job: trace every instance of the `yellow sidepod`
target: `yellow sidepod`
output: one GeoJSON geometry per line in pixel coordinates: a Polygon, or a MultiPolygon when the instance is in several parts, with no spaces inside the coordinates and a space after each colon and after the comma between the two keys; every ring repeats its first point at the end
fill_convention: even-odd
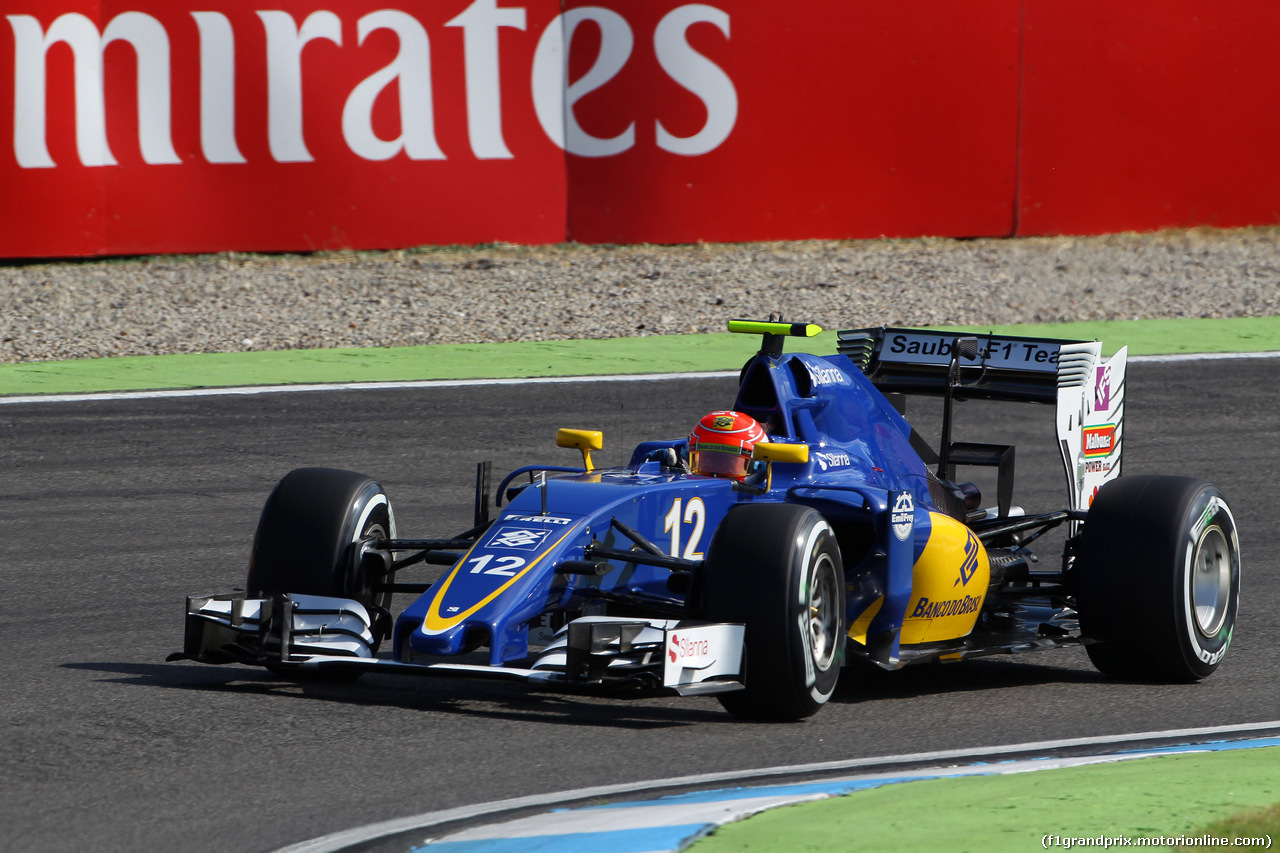
{"type": "Polygon", "coordinates": [[[930,511],[931,531],[926,546],[914,566],[912,596],[906,612],[901,635],[902,645],[939,642],[965,637],[972,631],[987,591],[990,577],[989,557],[977,537],[962,523],[950,517],[930,511]]]}

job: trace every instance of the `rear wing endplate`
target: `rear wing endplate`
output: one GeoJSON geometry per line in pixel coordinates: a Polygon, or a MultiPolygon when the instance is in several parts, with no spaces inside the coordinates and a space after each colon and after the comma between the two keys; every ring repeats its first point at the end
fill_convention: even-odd
{"type": "Polygon", "coordinates": [[[837,352],[846,356],[884,393],[941,396],[949,394],[949,375],[954,359],[957,372],[950,392],[956,400],[975,399],[1051,403],[1057,407],[1057,435],[1074,509],[1087,509],[1100,485],[1119,476],[1124,414],[1126,347],[1104,362],[1101,342],[965,333],[905,328],[882,327],[838,332],[837,352]],[[955,342],[959,337],[977,339],[976,356],[955,356],[955,342]]]}
{"type": "Polygon", "coordinates": [[[1125,375],[1127,360],[1127,347],[1122,348],[1107,361],[1101,359],[1101,342],[1063,345],[1059,359],[1057,415],[1057,434],[1073,502],[1072,509],[1087,510],[1098,490],[1103,484],[1120,476],[1125,406],[1125,375]]]}

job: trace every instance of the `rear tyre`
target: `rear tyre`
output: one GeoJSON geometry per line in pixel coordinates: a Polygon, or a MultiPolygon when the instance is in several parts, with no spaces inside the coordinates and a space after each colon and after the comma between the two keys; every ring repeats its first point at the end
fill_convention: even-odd
{"type": "Polygon", "coordinates": [[[1100,671],[1111,676],[1148,681],[1192,682],[1208,676],[1218,667],[1232,640],[1240,590],[1239,542],[1233,516],[1219,489],[1201,480],[1168,476],[1131,476],[1109,482],[1098,492],[1085,520],[1077,566],[1077,602],[1082,636],[1097,641],[1085,646],[1091,660],[1100,671]]]}
{"type": "Polygon", "coordinates": [[[373,621],[374,651],[389,629],[391,593],[375,592],[374,586],[386,579],[387,564],[383,552],[372,551],[369,544],[378,539],[395,538],[394,516],[388,498],[375,480],[354,472],[323,468],[295,469],[279,482],[265,504],[255,534],[246,588],[251,598],[280,593],[296,593],[352,599],[364,605],[373,621]]]}
{"type": "Polygon", "coordinates": [[[820,514],[811,508],[788,504],[747,504],[729,511],[709,544],[702,577],[703,612],[709,621],[745,623],[744,691],[720,694],[721,704],[733,715],[749,719],[794,720],[813,715],[833,695],[843,660],[845,635],[844,573],[840,553],[832,530],[820,514]]]}

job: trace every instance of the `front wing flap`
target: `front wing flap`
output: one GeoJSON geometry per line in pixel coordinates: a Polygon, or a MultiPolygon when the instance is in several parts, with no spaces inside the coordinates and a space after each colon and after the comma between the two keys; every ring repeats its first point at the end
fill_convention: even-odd
{"type": "Polygon", "coordinates": [[[425,676],[515,681],[550,690],[692,695],[742,690],[741,673],[744,627],[740,624],[606,617],[582,617],[568,623],[529,668],[432,661],[400,661],[376,657],[372,621],[365,607],[352,600],[297,594],[274,595],[268,598],[247,598],[244,593],[188,597],[184,650],[167,658],[217,664],[232,663],[267,666],[278,672],[375,672],[425,676]]]}

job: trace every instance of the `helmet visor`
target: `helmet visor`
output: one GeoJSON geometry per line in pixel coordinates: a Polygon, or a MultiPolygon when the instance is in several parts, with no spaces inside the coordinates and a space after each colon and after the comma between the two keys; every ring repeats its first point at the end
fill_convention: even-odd
{"type": "Polygon", "coordinates": [[[750,456],[722,451],[704,450],[698,451],[691,451],[691,466],[693,470],[701,474],[729,477],[739,479],[745,477],[752,460],[750,456]]]}

